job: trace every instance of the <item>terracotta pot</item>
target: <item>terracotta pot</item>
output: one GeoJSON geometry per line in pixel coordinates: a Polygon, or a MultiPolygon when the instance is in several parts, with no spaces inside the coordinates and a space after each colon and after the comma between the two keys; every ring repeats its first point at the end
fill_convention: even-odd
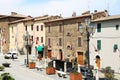
{"type": "Polygon", "coordinates": [[[70,73],[70,80],[82,80],[82,74],[80,73],[70,73]]]}
{"type": "Polygon", "coordinates": [[[29,63],[29,69],[34,69],[35,67],[35,63],[29,63]]]}
{"type": "Polygon", "coordinates": [[[53,67],[47,67],[46,70],[46,74],[50,74],[48,75],[52,74],[55,74],[56,72],[55,68],[53,67]]]}

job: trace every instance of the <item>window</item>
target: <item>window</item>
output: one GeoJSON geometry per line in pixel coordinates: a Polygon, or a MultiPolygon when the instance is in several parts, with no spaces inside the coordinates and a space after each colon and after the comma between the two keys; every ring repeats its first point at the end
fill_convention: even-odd
{"type": "Polygon", "coordinates": [[[101,50],[101,40],[97,40],[97,50],[101,50]]]}
{"type": "Polygon", "coordinates": [[[52,39],[48,38],[48,46],[51,46],[51,40],[52,39]]]}
{"type": "Polygon", "coordinates": [[[62,38],[59,38],[59,46],[62,46],[62,38]]]}
{"type": "Polygon", "coordinates": [[[25,29],[27,32],[27,26],[26,24],[25,29]]]}
{"type": "Polygon", "coordinates": [[[31,36],[30,39],[30,41],[33,41],[33,36],[31,36]]]}
{"type": "Polygon", "coordinates": [[[39,42],[39,37],[37,37],[36,40],[36,44],[40,43],[39,42]]]}
{"type": "Polygon", "coordinates": [[[119,25],[116,25],[116,30],[119,30],[119,25]]]}
{"type": "Polygon", "coordinates": [[[83,27],[80,21],[78,24],[78,30],[79,32],[82,28],[83,30],[83,27]]]}
{"type": "Polygon", "coordinates": [[[97,32],[101,32],[101,23],[98,23],[97,26],[97,32]]]}
{"type": "Polygon", "coordinates": [[[39,26],[37,24],[37,31],[39,31],[39,26]]]}
{"type": "Polygon", "coordinates": [[[12,34],[13,32],[13,25],[12,27],[12,34]]]}
{"type": "Polygon", "coordinates": [[[43,31],[43,25],[41,25],[41,31],[43,31]]]}
{"type": "Polygon", "coordinates": [[[62,32],[62,24],[59,24],[59,32],[62,32]]]}
{"type": "Polygon", "coordinates": [[[31,30],[33,31],[33,23],[31,26],[31,30]]]}
{"type": "Polygon", "coordinates": [[[113,52],[116,52],[118,48],[118,45],[116,44],[114,44],[113,48],[113,52]]]}
{"type": "Polygon", "coordinates": [[[50,33],[50,24],[48,27],[48,33],[50,33]]]}
{"type": "Polygon", "coordinates": [[[78,47],[81,47],[81,37],[78,37],[78,47]]]}
{"type": "Polygon", "coordinates": [[[43,43],[43,37],[41,37],[41,43],[43,43]]]}

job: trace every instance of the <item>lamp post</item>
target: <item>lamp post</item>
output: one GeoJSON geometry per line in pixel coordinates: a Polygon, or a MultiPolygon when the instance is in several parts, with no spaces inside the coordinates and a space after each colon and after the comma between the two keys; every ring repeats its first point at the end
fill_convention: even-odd
{"type": "Polygon", "coordinates": [[[27,57],[26,66],[28,66],[29,61],[29,57],[28,54],[29,56],[28,51],[29,42],[28,44],[29,38],[30,36],[28,31],[26,31],[25,37],[26,45],[27,53],[27,57]]]}
{"type": "MultiPolygon", "coordinates": [[[[90,35],[94,33],[94,27],[92,26],[90,26],[90,18],[86,18],[85,21],[85,26],[86,24],[85,32],[87,33],[85,33],[87,37],[87,41],[86,39],[87,43],[87,49],[86,54],[88,65],[88,70],[86,75],[87,79],[88,80],[94,80],[93,74],[91,69],[90,66],[90,60],[89,47],[90,35]]],[[[82,35],[84,31],[82,25],[80,28],[80,33],[82,33],[82,35]]]]}

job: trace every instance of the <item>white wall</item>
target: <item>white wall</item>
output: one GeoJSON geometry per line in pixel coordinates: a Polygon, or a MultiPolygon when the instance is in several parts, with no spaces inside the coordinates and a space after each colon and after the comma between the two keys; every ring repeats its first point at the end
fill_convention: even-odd
{"type": "MultiPolygon", "coordinates": [[[[107,21],[101,22],[101,28],[102,26],[101,30],[102,31],[98,33],[97,31],[94,33],[93,38],[90,39],[90,61],[92,62],[90,62],[93,66],[95,63],[95,57],[97,54],[100,55],[101,59],[101,69],[102,67],[111,66],[115,71],[116,72],[120,72],[120,52],[118,50],[115,52],[113,52],[113,48],[114,44],[117,44],[119,49],[120,49],[120,20],[110,20],[112,21],[107,21]],[[101,50],[99,52],[95,52],[94,47],[94,45],[97,49],[97,40],[101,40],[101,50]],[[119,25],[119,30],[116,30],[116,25],[119,25]]],[[[96,22],[95,25],[96,26],[97,26],[96,22]]]]}

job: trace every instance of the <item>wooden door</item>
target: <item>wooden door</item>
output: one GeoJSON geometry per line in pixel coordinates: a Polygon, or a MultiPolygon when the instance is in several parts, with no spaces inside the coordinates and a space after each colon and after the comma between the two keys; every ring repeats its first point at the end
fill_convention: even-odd
{"type": "Polygon", "coordinates": [[[78,64],[83,65],[84,65],[84,61],[83,52],[78,52],[78,57],[77,61],[78,59],[78,64]]]}
{"type": "Polygon", "coordinates": [[[48,50],[48,52],[47,57],[50,58],[52,57],[52,50],[48,50]]]}

